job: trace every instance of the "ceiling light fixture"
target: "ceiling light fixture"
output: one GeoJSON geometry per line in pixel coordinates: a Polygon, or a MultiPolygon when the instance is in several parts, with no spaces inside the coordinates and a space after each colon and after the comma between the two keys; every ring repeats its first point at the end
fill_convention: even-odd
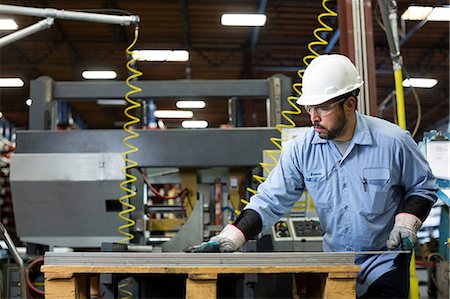
{"type": "Polygon", "coordinates": [[[444,7],[419,6],[409,6],[406,11],[402,14],[401,18],[404,20],[422,20],[426,19],[429,21],[450,21],[450,6],[444,7]]]}
{"type": "Polygon", "coordinates": [[[181,100],[176,102],[176,107],[182,109],[194,109],[192,108],[200,109],[205,108],[206,104],[205,101],[201,100],[181,100]]]}
{"type": "Polygon", "coordinates": [[[266,15],[262,14],[223,14],[221,17],[221,24],[225,26],[264,26],[266,22],[267,18],[266,15]]]}
{"type": "Polygon", "coordinates": [[[18,29],[18,26],[16,22],[12,19],[0,19],[0,30],[14,30],[18,29]]]}
{"type": "Polygon", "coordinates": [[[208,122],[204,120],[186,120],[182,122],[182,127],[185,128],[204,128],[208,127],[208,122]]]}
{"type": "Polygon", "coordinates": [[[183,62],[189,60],[189,52],[186,50],[135,50],[132,54],[133,58],[139,61],[156,61],[160,62],[169,61],[179,61],[183,62]]]}
{"type": "Polygon", "coordinates": [[[117,75],[115,71],[83,71],[82,73],[82,77],[85,79],[114,79],[118,76],[117,75]]]}
{"type": "Polygon", "coordinates": [[[32,101],[31,98],[28,98],[25,102],[27,106],[31,107],[30,106],[32,105],[32,101]]]}
{"type": "Polygon", "coordinates": [[[411,78],[407,79],[404,79],[402,83],[403,87],[407,87],[424,88],[431,88],[435,86],[438,82],[439,81],[435,79],[423,78],[411,78]]]}
{"type": "Polygon", "coordinates": [[[154,113],[155,117],[160,118],[191,118],[193,117],[193,113],[192,111],[174,110],[156,110],[154,113]]]}
{"type": "Polygon", "coordinates": [[[24,82],[19,78],[0,78],[0,88],[3,87],[22,87],[24,84],[24,82]]]}
{"type": "Polygon", "coordinates": [[[127,102],[125,100],[121,99],[99,99],[95,101],[98,105],[111,106],[125,106],[127,102]]]}

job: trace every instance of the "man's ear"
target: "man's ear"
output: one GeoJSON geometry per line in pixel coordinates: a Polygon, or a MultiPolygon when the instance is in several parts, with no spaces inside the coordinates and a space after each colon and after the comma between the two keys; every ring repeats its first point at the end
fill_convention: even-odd
{"type": "Polygon", "coordinates": [[[346,102],[345,100],[344,106],[346,109],[347,110],[356,110],[357,106],[357,101],[355,97],[354,96],[350,96],[346,102]]]}

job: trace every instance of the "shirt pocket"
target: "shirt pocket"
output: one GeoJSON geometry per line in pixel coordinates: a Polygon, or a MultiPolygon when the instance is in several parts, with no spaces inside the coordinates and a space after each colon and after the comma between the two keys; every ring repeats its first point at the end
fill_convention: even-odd
{"type": "Polygon", "coordinates": [[[363,197],[361,200],[361,210],[363,214],[370,215],[377,215],[381,214],[385,212],[386,206],[388,199],[388,194],[390,183],[390,172],[389,168],[363,168],[363,189],[364,187],[363,197]]]}
{"type": "Polygon", "coordinates": [[[332,203],[330,193],[331,195],[331,187],[327,179],[324,171],[311,170],[306,173],[305,178],[305,182],[306,188],[313,200],[314,206],[319,209],[327,209],[331,208],[332,203]]]}

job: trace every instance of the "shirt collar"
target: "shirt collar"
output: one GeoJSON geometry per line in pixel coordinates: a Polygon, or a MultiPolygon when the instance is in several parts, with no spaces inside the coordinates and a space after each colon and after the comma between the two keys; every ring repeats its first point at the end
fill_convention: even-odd
{"type": "MultiPolygon", "coordinates": [[[[357,111],[355,111],[356,117],[356,125],[354,134],[352,139],[355,144],[366,145],[372,145],[372,138],[365,118],[357,111]]],[[[314,131],[314,137],[311,144],[327,143],[328,141],[329,140],[320,138],[318,133],[314,131]]]]}
{"type": "Polygon", "coordinates": [[[356,117],[356,126],[353,138],[353,140],[355,144],[366,145],[372,145],[372,137],[369,130],[366,119],[357,111],[355,111],[356,117]]]}

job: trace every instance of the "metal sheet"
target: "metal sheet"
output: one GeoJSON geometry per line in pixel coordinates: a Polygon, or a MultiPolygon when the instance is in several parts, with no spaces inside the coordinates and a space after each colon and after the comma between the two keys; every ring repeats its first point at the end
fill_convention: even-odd
{"type": "MultiPolygon", "coordinates": [[[[134,160],[142,167],[202,167],[225,166],[256,166],[262,161],[262,151],[268,149],[274,149],[274,145],[270,142],[270,138],[280,134],[275,128],[240,128],[238,129],[211,129],[189,130],[182,129],[168,130],[154,130],[138,131],[141,136],[129,142],[141,149],[136,153],[129,156],[134,160]]],[[[53,132],[49,131],[17,131],[17,148],[16,153],[121,153],[128,149],[122,144],[122,140],[127,134],[121,130],[86,130],[82,131],[53,132]]]]}
{"type": "MultiPolygon", "coordinates": [[[[137,96],[140,98],[153,98],[176,97],[208,97],[209,100],[213,97],[251,96],[249,97],[265,96],[269,96],[269,80],[265,79],[248,79],[246,80],[177,80],[159,81],[155,80],[149,81],[138,81],[134,83],[143,90],[137,96]]],[[[81,81],[79,82],[54,82],[54,98],[58,100],[65,99],[75,100],[98,99],[104,98],[108,99],[115,98],[122,98],[124,94],[129,91],[129,87],[123,82],[102,81],[92,82],[81,81]]]]}
{"type": "Polygon", "coordinates": [[[15,218],[16,222],[17,234],[22,240],[40,244],[59,246],[88,247],[94,246],[99,247],[102,242],[109,242],[113,239],[117,241],[119,236],[117,228],[124,223],[117,215],[117,211],[107,211],[106,200],[116,200],[124,193],[118,186],[120,181],[24,181],[11,181],[11,187],[15,218]],[[96,237],[95,243],[88,237],[96,237]]]}
{"type": "Polygon", "coordinates": [[[11,159],[11,170],[10,179],[13,181],[93,181],[116,180],[124,180],[125,176],[121,173],[121,169],[126,165],[120,153],[78,153],[76,154],[68,153],[62,154],[12,154],[11,159]]]}
{"type": "Polygon", "coordinates": [[[188,221],[177,233],[171,240],[162,244],[162,247],[165,252],[179,252],[184,250],[187,246],[191,245],[200,244],[203,240],[203,201],[200,197],[196,202],[194,209],[188,221]]]}
{"type": "Polygon", "coordinates": [[[147,266],[171,268],[194,267],[200,268],[205,267],[261,267],[268,266],[272,267],[283,266],[312,266],[317,267],[321,266],[346,265],[354,265],[354,260],[355,254],[351,252],[325,253],[323,252],[269,252],[254,253],[256,252],[242,253],[239,252],[233,253],[150,253],[108,252],[79,252],[65,253],[45,252],[45,265],[71,265],[76,266],[80,265],[99,266],[125,266],[129,267],[138,266],[147,266]]]}

